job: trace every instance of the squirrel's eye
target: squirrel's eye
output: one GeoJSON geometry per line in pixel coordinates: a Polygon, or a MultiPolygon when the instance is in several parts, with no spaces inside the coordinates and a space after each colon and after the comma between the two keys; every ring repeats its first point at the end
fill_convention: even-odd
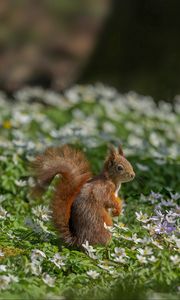
{"type": "Polygon", "coordinates": [[[117,165],[117,171],[120,172],[124,170],[122,169],[124,169],[122,165],[117,165]]]}

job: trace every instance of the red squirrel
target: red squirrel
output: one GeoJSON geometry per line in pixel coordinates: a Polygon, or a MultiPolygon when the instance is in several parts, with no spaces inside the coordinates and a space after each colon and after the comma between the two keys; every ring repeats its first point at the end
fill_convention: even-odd
{"type": "Polygon", "coordinates": [[[91,245],[107,245],[111,238],[111,234],[104,225],[113,226],[112,217],[107,209],[112,208],[112,216],[118,216],[122,208],[122,200],[118,197],[118,193],[121,183],[131,181],[135,175],[133,168],[129,161],[125,158],[121,146],[116,149],[112,146],[105,160],[104,165],[100,174],[93,177],[87,160],[82,152],[66,145],[60,147],[48,148],[45,153],[36,157],[32,164],[37,183],[35,189],[40,192],[44,192],[53,179],[57,174],[61,175],[55,188],[55,192],[52,201],[52,215],[55,226],[59,232],[61,237],[66,244],[80,246],[87,240],[91,245]]]}

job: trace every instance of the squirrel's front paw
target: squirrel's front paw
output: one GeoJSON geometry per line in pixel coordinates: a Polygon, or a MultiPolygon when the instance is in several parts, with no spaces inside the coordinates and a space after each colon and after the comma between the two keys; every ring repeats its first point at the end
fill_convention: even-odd
{"type": "Polygon", "coordinates": [[[115,216],[119,216],[121,212],[122,208],[122,201],[118,196],[116,199],[115,206],[112,212],[112,214],[115,218],[115,216]]]}
{"type": "Polygon", "coordinates": [[[113,209],[112,213],[113,217],[118,216],[120,215],[121,209],[120,207],[118,208],[113,209]]]}

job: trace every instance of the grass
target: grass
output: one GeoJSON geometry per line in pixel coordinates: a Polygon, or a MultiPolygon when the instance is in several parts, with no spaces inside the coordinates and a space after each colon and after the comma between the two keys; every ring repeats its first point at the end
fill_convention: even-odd
{"type": "Polygon", "coordinates": [[[131,92],[126,95],[119,95],[116,90],[100,85],[93,86],[78,86],[70,89],[63,95],[58,95],[50,91],[26,88],[15,94],[14,99],[7,99],[2,93],[0,97],[0,172],[1,176],[0,187],[0,224],[1,228],[0,243],[0,299],[120,299],[163,299],[178,299],[179,260],[179,241],[178,237],[179,225],[179,212],[178,201],[180,197],[179,190],[180,175],[179,168],[180,163],[179,146],[180,131],[178,126],[180,119],[180,105],[177,101],[173,106],[162,102],[157,106],[150,97],[144,97],[131,92]],[[132,183],[123,184],[120,195],[125,199],[123,213],[119,218],[114,220],[113,237],[111,244],[107,247],[91,247],[87,245],[85,253],[65,247],[61,242],[51,223],[51,213],[48,206],[52,192],[51,186],[42,199],[35,199],[30,194],[30,187],[34,184],[28,170],[28,165],[35,155],[44,150],[47,146],[68,143],[80,148],[85,152],[90,161],[95,174],[100,171],[107,149],[108,143],[118,144],[123,143],[124,152],[133,165],[136,172],[136,178],[132,183]]]}

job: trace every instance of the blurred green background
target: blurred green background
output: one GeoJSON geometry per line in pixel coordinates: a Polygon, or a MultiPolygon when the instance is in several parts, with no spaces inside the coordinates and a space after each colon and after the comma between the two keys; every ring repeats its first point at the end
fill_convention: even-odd
{"type": "Polygon", "coordinates": [[[180,94],[179,74],[180,70],[180,20],[179,15],[180,5],[178,0],[128,0],[124,1],[118,0],[55,0],[51,1],[45,0],[36,1],[32,0],[0,0],[0,88],[7,91],[12,92],[26,85],[37,85],[61,91],[75,83],[92,83],[99,81],[117,87],[119,91],[124,92],[134,90],[139,93],[151,95],[157,100],[173,100],[176,94],[180,94]]]}

